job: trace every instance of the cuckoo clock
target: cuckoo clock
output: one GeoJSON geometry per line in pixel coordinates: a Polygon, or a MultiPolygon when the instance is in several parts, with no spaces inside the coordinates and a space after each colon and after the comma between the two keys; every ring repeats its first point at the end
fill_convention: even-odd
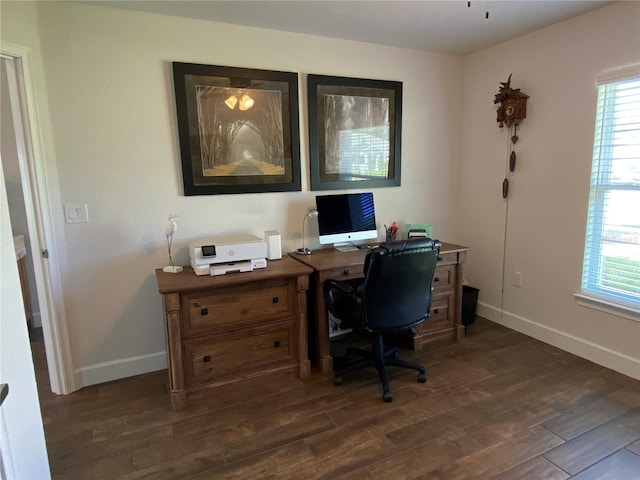
{"type": "MultiPolygon", "coordinates": [[[[521,92],[520,89],[514,89],[510,86],[512,74],[510,74],[507,82],[502,82],[499,91],[495,96],[494,103],[499,105],[497,111],[497,119],[500,129],[506,125],[510,130],[513,128],[513,133],[510,138],[511,142],[508,163],[509,171],[514,172],[516,164],[516,154],[512,147],[518,140],[516,130],[521,121],[526,118],[526,112],[527,100],[529,96],[521,92]]],[[[503,198],[507,198],[509,187],[508,174],[503,183],[503,198]]]]}
{"type": "Polygon", "coordinates": [[[495,95],[494,104],[499,104],[497,112],[497,121],[501,128],[506,124],[508,128],[514,125],[519,125],[521,120],[526,118],[526,112],[527,100],[529,96],[521,92],[520,89],[511,89],[510,84],[512,75],[510,74],[507,82],[501,82],[501,86],[499,92],[495,95]]]}

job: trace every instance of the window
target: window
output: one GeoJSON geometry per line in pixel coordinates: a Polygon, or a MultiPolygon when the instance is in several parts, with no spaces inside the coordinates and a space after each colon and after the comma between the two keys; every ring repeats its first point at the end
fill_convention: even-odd
{"type": "Polygon", "coordinates": [[[636,67],[631,72],[627,70],[625,74],[599,81],[596,123],[582,283],[582,293],[622,307],[630,307],[635,310],[640,309],[640,69],[636,67]]]}

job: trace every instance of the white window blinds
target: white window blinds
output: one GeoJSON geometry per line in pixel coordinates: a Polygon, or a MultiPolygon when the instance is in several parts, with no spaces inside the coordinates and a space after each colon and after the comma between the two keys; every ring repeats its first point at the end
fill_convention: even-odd
{"type": "Polygon", "coordinates": [[[603,79],[599,86],[591,181],[582,284],[582,293],[623,305],[628,305],[635,309],[640,307],[640,72],[636,71],[632,76],[626,75],[624,79],[603,79]]]}

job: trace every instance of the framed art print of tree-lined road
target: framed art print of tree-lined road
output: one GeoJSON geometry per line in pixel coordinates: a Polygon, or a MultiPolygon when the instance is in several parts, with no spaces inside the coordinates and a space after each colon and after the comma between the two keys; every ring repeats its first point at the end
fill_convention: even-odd
{"type": "Polygon", "coordinates": [[[173,71],[184,190],[184,195],[199,195],[293,191],[301,190],[300,175],[298,93],[298,75],[295,73],[173,62],[173,71]]]}

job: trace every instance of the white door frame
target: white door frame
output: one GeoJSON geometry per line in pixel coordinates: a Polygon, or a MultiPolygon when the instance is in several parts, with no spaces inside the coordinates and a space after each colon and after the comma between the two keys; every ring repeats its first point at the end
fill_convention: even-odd
{"type": "Polygon", "coordinates": [[[63,299],[63,295],[51,220],[47,182],[45,159],[38,122],[38,114],[33,85],[30,49],[2,41],[1,52],[3,59],[7,59],[8,86],[10,93],[13,119],[17,136],[18,156],[34,269],[51,389],[55,394],[67,394],[77,390],[77,383],[73,373],[72,360],[63,299]],[[14,66],[12,75],[9,69],[10,64],[14,66]]]}

